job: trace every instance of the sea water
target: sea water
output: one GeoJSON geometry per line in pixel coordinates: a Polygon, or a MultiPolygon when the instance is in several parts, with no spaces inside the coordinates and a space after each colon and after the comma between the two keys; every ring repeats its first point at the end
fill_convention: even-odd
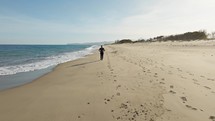
{"type": "Polygon", "coordinates": [[[70,44],[72,45],[0,45],[0,90],[9,88],[21,85],[30,82],[35,79],[42,75],[51,71],[53,67],[61,63],[71,61],[76,59],[81,58],[92,53],[92,51],[98,48],[98,46],[89,44],[80,44],[74,45],[70,44]]]}

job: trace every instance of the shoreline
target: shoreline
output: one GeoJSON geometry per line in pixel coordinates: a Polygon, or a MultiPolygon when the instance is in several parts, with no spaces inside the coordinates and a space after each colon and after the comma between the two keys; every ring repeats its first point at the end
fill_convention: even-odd
{"type": "Polygon", "coordinates": [[[51,66],[47,68],[34,71],[24,72],[19,73],[11,75],[4,75],[0,76],[1,82],[1,84],[5,84],[7,86],[4,86],[0,87],[0,91],[4,91],[26,85],[26,84],[31,83],[36,80],[37,80],[42,77],[50,73],[56,69],[54,68],[56,68],[62,64],[78,60],[83,58],[87,58],[86,57],[91,55],[92,53],[93,55],[95,50],[93,51],[89,54],[77,59],[62,63],[59,64],[54,66],[51,66]],[[24,79],[21,77],[25,77],[27,79],[24,79]],[[30,74],[32,76],[27,76],[30,74]],[[17,78],[20,78],[20,79],[17,80],[17,78]]]}
{"type": "MultiPolygon", "coordinates": [[[[214,115],[215,87],[214,83],[215,79],[213,72],[215,71],[213,67],[215,60],[214,49],[206,45],[202,48],[193,46],[190,48],[186,46],[180,46],[174,47],[169,43],[163,43],[163,45],[156,43],[149,44],[139,43],[137,44],[109,45],[104,47],[106,50],[104,60],[100,62],[98,52],[83,58],[61,64],[54,68],[53,71],[41,77],[26,85],[4,91],[0,91],[0,120],[8,121],[11,120],[20,120],[24,121],[35,120],[58,121],[71,120],[79,121],[84,120],[102,121],[119,120],[127,121],[130,120],[149,120],[164,121],[168,120],[181,121],[211,121],[214,115]]],[[[191,45],[198,45],[198,43],[192,42],[191,45]]]]}
{"type": "Polygon", "coordinates": [[[34,81],[50,73],[54,70],[55,67],[48,67],[48,68],[35,71],[28,72],[24,72],[12,75],[10,75],[2,76],[1,79],[5,80],[3,81],[7,83],[9,80],[11,83],[15,83],[13,82],[17,81],[17,78],[16,79],[17,75],[19,78],[23,76],[25,76],[30,73],[32,76],[33,74],[33,77],[29,77],[28,75],[27,79],[18,79],[19,80],[21,80],[21,81],[22,82],[17,83],[13,85],[7,84],[7,85],[0,88],[0,92],[2,91],[6,91],[14,88],[18,88],[22,86],[26,85],[33,82],[34,81]],[[24,81],[23,82],[22,80],[26,80],[24,81]],[[38,73],[39,71],[39,75],[38,73]]]}

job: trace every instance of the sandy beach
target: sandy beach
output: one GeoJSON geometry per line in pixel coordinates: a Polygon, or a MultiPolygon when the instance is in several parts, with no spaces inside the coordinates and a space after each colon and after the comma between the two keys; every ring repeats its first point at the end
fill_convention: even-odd
{"type": "Polygon", "coordinates": [[[58,66],[51,72],[28,84],[16,88],[0,91],[0,121],[117,121],[115,120],[124,121],[215,121],[215,41],[193,41],[191,42],[164,42],[144,43],[128,44],[110,45],[104,46],[105,50],[104,60],[100,62],[98,51],[84,58],[62,64],[58,66]]]}

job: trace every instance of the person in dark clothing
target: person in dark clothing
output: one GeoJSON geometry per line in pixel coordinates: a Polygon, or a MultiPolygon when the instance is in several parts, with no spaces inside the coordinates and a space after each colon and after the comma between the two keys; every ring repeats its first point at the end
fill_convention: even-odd
{"type": "Polygon", "coordinates": [[[101,44],[101,47],[99,48],[100,56],[100,60],[103,60],[104,52],[105,50],[101,44]]]}

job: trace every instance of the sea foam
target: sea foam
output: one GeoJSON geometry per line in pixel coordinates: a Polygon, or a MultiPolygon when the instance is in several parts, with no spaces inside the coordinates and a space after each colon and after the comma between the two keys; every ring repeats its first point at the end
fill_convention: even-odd
{"type": "Polygon", "coordinates": [[[81,58],[82,58],[87,55],[92,54],[93,50],[97,49],[99,47],[95,45],[93,46],[92,46],[83,50],[73,52],[61,53],[63,54],[47,57],[43,60],[37,62],[25,64],[16,65],[10,66],[0,67],[0,75],[11,75],[19,73],[24,72],[34,71],[47,68],[53,66],[55,66],[59,64],[74,60],[81,58]]]}

